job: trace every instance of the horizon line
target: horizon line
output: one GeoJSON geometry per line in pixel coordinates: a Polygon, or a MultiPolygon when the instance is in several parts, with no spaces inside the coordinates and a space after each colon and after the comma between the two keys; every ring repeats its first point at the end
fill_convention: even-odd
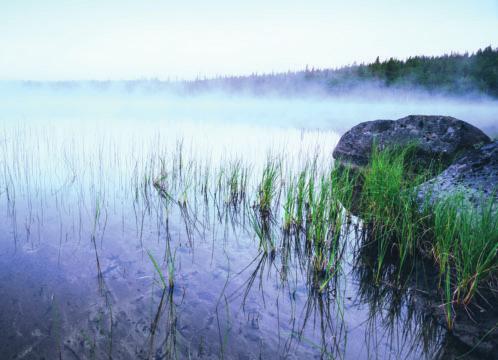
{"type": "Polygon", "coordinates": [[[475,50],[467,50],[463,52],[457,50],[449,52],[441,53],[437,55],[426,55],[422,54],[412,55],[405,57],[395,57],[391,56],[382,58],[378,55],[375,60],[359,63],[355,62],[338,66],[324,67],[315,66],[308,64],[298,69],[276,70],[257,72],[253,72],[207,75],[198,75],[194,78],[181,78],[177,76],[173,76],[163,77],[159,76],[127,78],[113,78],[101,79],[93,78],[79,79],[75,78],[65,79],[50,79],[46,80],[32,79],[0,79],[2,83],[14,82],[39,83],[56,83],[111,82],[130,82],[139,81],[146,82],[177,83],[186,83],[200,81],[209,81],[221,79],[240,78],[277,75],[282,75],[292,73],[298,73],[310,71],[334,71],[372,64],[378,59],[382,62],[392,59],[401,61],[405,61],[411,58],[421,57],[438,58],[436,57],[465,55],[470,56],[474,55],[479,51],[489,47],[493,50],[498,50],[498,46],[489,45],[475,50]]]}

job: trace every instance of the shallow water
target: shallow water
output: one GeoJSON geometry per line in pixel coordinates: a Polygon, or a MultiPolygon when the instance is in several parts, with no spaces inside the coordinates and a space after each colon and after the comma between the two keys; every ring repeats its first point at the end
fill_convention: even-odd
{"type": "MultiPolygon", "coordinates": [[[[263,252],[251,226],[247,208],[235,209],[224,205],[224,199],[213,200],[206,207],[204,199],[193,197],[202,168],[218,169],[237,160],[248,165],[251,175],[258,177],[269,155],[284,159],[286,172],[292,173],[314,158],[321,164],[329,164],[342,128],[349,127],[354,117],[339,122],[336,110],[318,100],[313,104],[288,100],[249,99],[242,102],[212,98],[198,102],[191,99],[175,100],[124,95],[124,99],[49,94],[44,100],[38,95],[13,97],[0,117],[2,121],[0,148],[0,214],[0,353],[4,359],[117,359],[222,358],[229,359],[284,358],[293,359],[316,358],[367,359],[442,357],[461,352],[444,330],[416,306],[417,298],[409,291],[398,294],[387,286],[382,289],[374,287],[366,270],[355,261],[359,242],[357,218],[341,230],[344,258],[341,272],[322,293],[310,283],[305,245],[291,241],[275,225],[276,253],[263,252]],[[163,169],[177,169],[182,161],[184,174],[176,174],[185,188],[176,188],[175,197],[186,196],[186,209],[166,201],[152,185],[163,169]],[[151,258],[156,260],[167,283],[169,263],[174,267],[174,288],[164,287],[151,258]]],[[[480,108],[483,124],[491,124],[496,118],[496,105],[480,108]]],[[[376,106],[376,117],[391,117],[395,111],[376,106]]],[[[460,112],[475,113],[475,108],[460,106],[460,112]]],[[[248,184],[254,190],[256,178],[248,184]]]]}

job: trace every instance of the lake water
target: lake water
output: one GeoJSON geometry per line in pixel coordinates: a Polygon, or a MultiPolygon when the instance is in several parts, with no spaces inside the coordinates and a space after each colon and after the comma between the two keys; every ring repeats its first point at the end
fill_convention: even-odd
{"type": "Polygon", "coordinates": [[[358,122],[380,118],[398,118],[412,113],[450,115],[469,121],[494,135],[498,117],[498,102],[489,101],[474,102],[444,99],[299,99],[239,97],[220,94],[187,98],[161,93],[79,89],[26,88],[3,84],[0,112],[0,349],[1,359],[219,359],[311,359],[315,358],[364,359],[435,358],[464,353],[444,329],[428,316],[411,289],[399,293],[389,286],[374,286],[366,264],[359,262],[361,221],[353,218],[341,228],[342,265],[339,274],[320,292],[310,281],[309,262],[305,245],[285,237],[277,220],[272,229],[275,252],[264,252],[252,226],[250,211],[260,174],[269,157],[282,160],[281,182],[311,161],[329,166],[333,148],[344,131],[358,122]],[[235,163],[248,170],[248,195],[240,208],[230,207],[220,193],[206,191],[207,200],[199,196],[203,178],[214,190],[222,175],[235,163]],[[169,174],[172,199],[164,199],[153,184],[164,173],[169,174]],[[166,286],[170,276],[175,286],[166,286]]]}

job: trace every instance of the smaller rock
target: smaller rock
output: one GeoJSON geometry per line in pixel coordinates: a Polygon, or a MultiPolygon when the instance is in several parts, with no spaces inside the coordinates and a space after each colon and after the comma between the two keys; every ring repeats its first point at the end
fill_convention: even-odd
{"type": "Polygon", "coordinates": [[[419,186],[419,198],[422,199],[429,197],[431,202],[445,197],[453,193],[461,192],[473,205],[478,206],[483,202],[493,197],[498,207],[498,140],[477,149],[471,150],[465,153],[438,176],[426,182],[419,186]]]}

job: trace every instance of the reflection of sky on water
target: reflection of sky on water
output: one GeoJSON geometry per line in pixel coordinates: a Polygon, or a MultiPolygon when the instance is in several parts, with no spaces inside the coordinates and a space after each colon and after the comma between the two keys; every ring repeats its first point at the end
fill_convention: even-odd
{"type": "MultiPolygon", "coordinates": [[[[348,127],[355,115],[349,114],[340,126],[332,121],[339,110],[322,101],[214,98],[171,99],[103,96],[78,97],[48,94],[46,98],[9,98],[5,111],[0,111],[0,182],[1,186],[0,259],[0,314],[0,328],[4,336],[0,346],[9,357],[27,358],[37,353],[52,357],[61,352],[67,357],[76,352],[80,358],[105,357],[111,352],[115,358],[148,358],[150,347],[166,358],[175,350],[181,359],[193,355],[217,359],[223,353],[229,358],[269,358],[277,354],[293,359],[335,355],[348,359],[372,358],[420,358],[423,344],[419,338],[420,320],[409,318],[404,308],[394,325],[385,326],[385,313],[371,314],[368,303],[358,296],[358,283],[347,272],[351,270],[351,253],[347,254],[346,276],[340,279],[335,296],[311,296],[299,256],[291,252],[284,283],[283,249],[279,249],[276,259],[262,256],[248,224],[232,223],[229,212],[222,217],[214,206],[203,209],[201,200],[191,214],[200,214],[194,225],[187,223],[179,209],[166,210],[147,177],[158,175],[161,158],[171,167],[177,159],[180,143],[186,168],[191,160],[198,165],[208,160],[215,169],[239,158],[251,166],[251,176],[257,176],[269,153],[284,157],[287,170],[298,169],[316,154],[319,164],[329,164],[341,127],[348,127]],[[148,250],[162,263],[169,243],[175,259],[175,288],[173,294],[165,294],[159,289],[157,273],[147,255],[148,250]],[[396,336],[402,328],[405,336],[396,336]]],[[[368,109],[366,103],[355,107],[345,101],[336,105],[359,113],[368,109]]],[[[389,107],[371,104],[371,109],[378,112],[389,107]]],[[[393,117],[390,109],[377,117],[393,117]]]]}

